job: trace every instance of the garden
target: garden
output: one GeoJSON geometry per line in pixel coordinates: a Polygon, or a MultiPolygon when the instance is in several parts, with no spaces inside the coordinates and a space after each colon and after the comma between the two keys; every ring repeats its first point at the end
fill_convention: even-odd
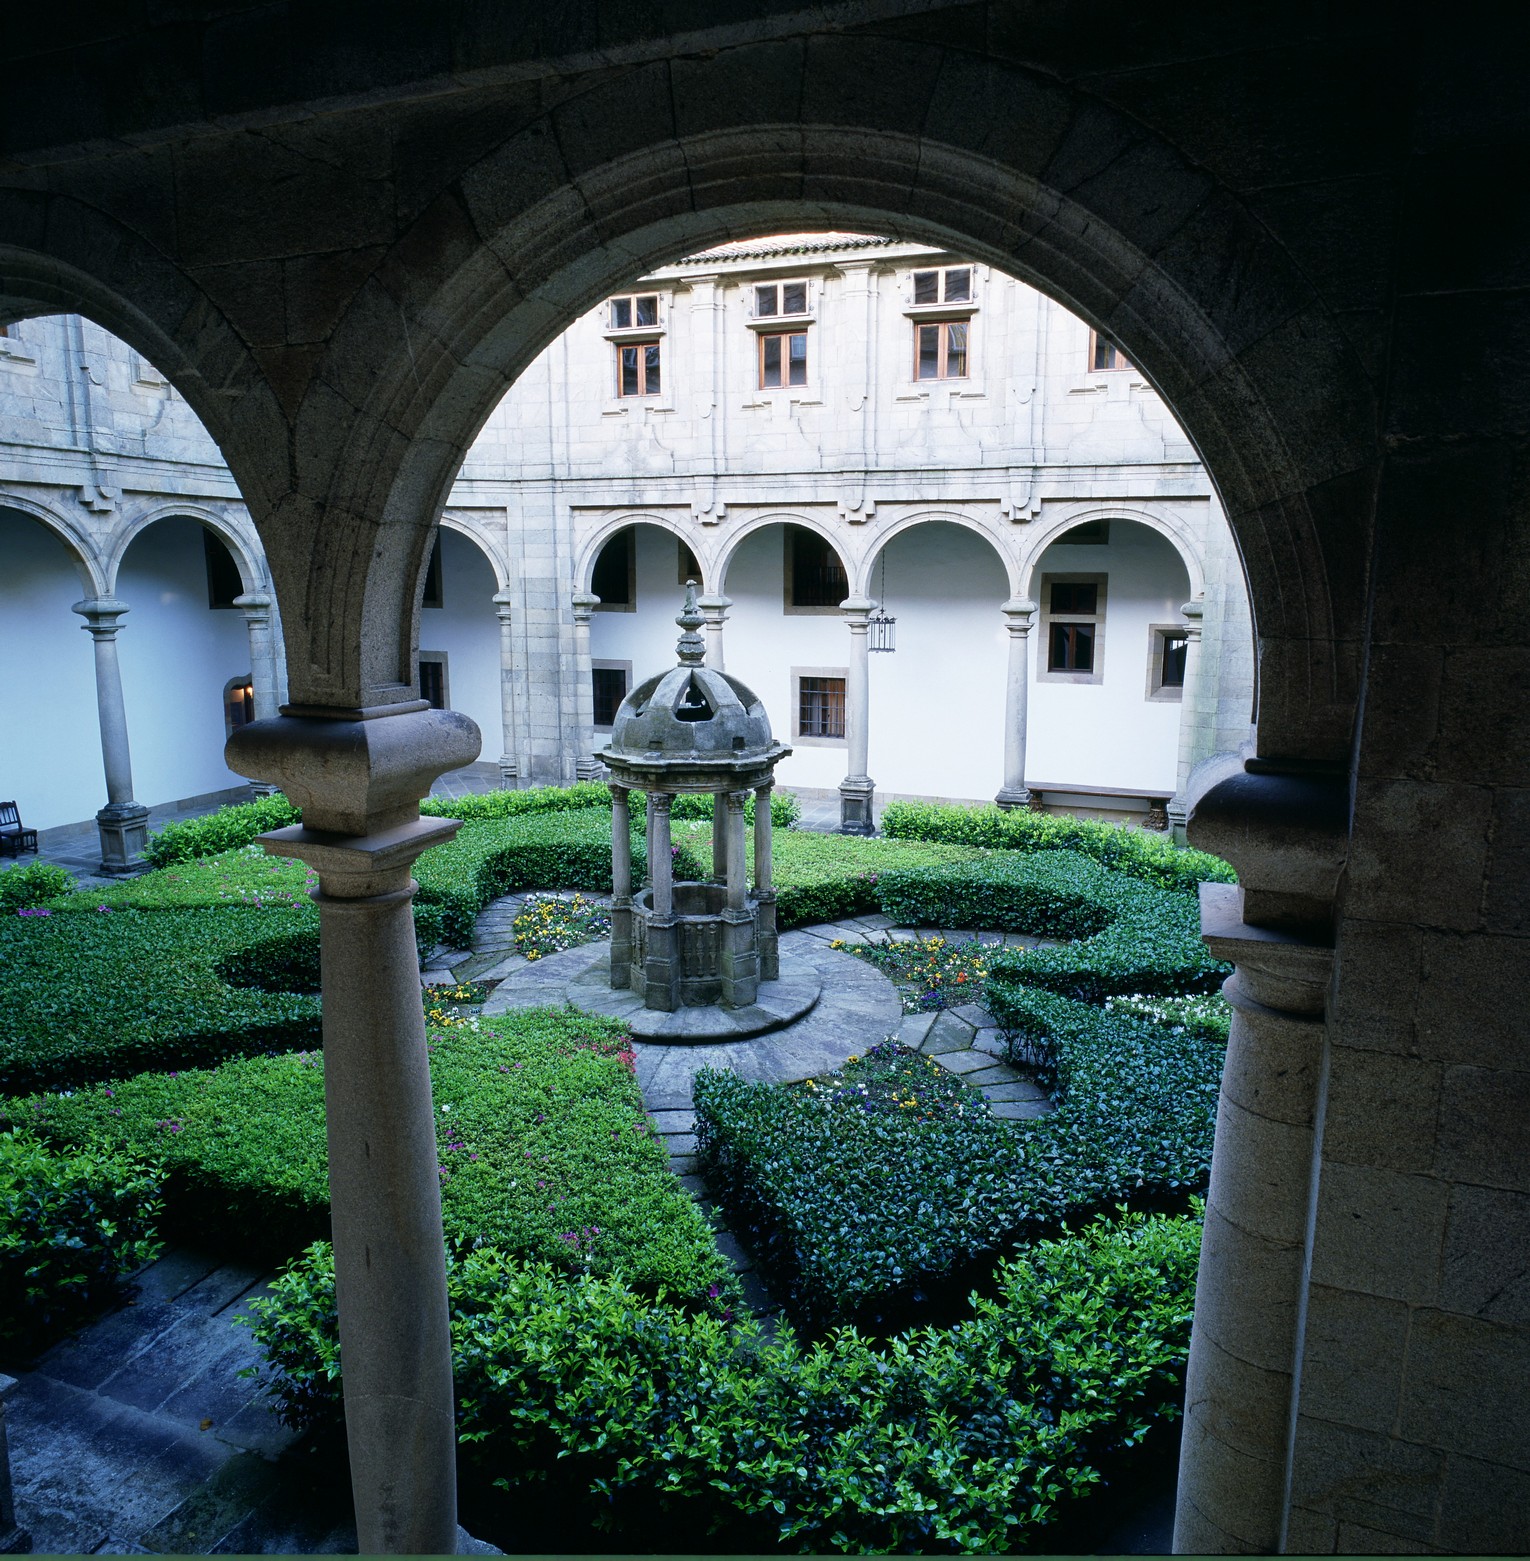
{"type": "MultiPolygon", "coordinates": [[[[1047,941],[1030,949],[945,939],[840,941],[894,978],[910,1011],[978,1001],[1002,1026],[1008,1058],[1047,1085],[1056,1109],[1036,1121],[1005,1121],[933,1058],[887,1042],[821,1078],[781,1087],[703,1071],[695,1086],[699,1162],[709,1193],[752,1250],[787,1319],[769,1328],[751,1315],[705,1215],[669,1169],[634,1076],[632,1046],[617,1023],[567,1009],[481,1016],[482,985],[423,993],[438,1142],[465,1484],[489,1515],[584,1511],[607,1548],[976,1552],[1047,1548],[1048,1526],[1174,1413],[1182,1378],[1226,1020],[1219,966],[1199,939],[1195,887],[1232,876],[1223,863],[1134,830],[987,808],[895,803],[872,841],[792,830],[793,798],[772,800],[779,924],[786,928],[878,914],[910,928],[984,928],[1047,941]]],[[[256,1325],[275,1412],[323,1441],[340,1424],[340,1368],[327,1223],[317,924],[306,867],[265,856],[253,837],[297,818],[276,796],[166,829],[152,843],[154,871],[102,892],[80,892],[46,863],[0,872],[0,1365],[16,1366],[114,1299],[167,1242],[236,1247],[288,1265],[256,1325]]],[[[427,802],[464,826],[416,865],[419,943],[466,949],[481,910],[500,895],[530,890],[513,933],[528,960],[604,935],[610,875],[610,794],[589,784],[427,802]]],[[[711,860],[709,817],[676,807],[677,871],[700,877],[711,860]]]]}

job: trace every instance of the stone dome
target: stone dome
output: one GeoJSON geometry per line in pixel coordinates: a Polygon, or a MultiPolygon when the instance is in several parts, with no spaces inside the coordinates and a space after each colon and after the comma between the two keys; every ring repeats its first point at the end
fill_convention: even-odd
{"type": "Polygon", "coordinates": [[[684,663],[642,683],[627,696],[615,715],[608,751],[637,757],[690,757],[759,758],[774,747],[769,717],[759,699],[742,681],[706,667],[684,663]]]}

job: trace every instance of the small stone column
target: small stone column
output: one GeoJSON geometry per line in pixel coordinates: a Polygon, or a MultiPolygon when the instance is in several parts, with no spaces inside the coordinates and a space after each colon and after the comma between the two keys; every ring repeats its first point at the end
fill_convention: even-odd
{"type": "Polygon", "coordinates": [[[779,955],[772,859],[773,823],[770,807],[773,787],[769,784],[755,788],[754,861],[754,897],[757,908],[757,944],[759,951],[760,981],[779,980],[779,955]]]}
{"type": "Polygon", "coordinates": [[[756,942],[755,919],[747,904],[747,873],[745,839],[745,806],[748,794],[745,790],[725,793],[728,843],[726,906],[723,917],[721,974],[724,1003],[732,1007],[745,1007],[757,1001],[760,976],[760,963],[756,942]]]}
{"type": "Polygon", "coordinates": [[[712,842],[713,860],[713,878],[720,883],[725,883],[729,877],[726,793],[715,793],[712,798],[713,820],[712,842]]]}
{"type": "Polygon", "coordinates": [[[591,781],[599,778],[602,765],[592,756],[595,744],[590,629],[593,612],[601,598],[589,592],[575,592],[572,599],[575,636],[575,654],[574,661],[576,725],[577,732],[574,771],[576,781],[591,781]]]}
{"type": "Polygon", "coordinates": [[[630,815],[629,793],[626,787],[612,785],[613,890],[611,924],[611,987],[625,989],[631,985],[632,921],[631,895],[632,891],[630,815]]]}
{"type": "Polygon", "coordinates": [[[1347,848],[1347,786],[1343,777],[1300,771],[1256,759],[1201,798],[1189,824],[1192,843],[1232,860],[1240,885],[1201,885],[1202,932],[1211,952],[1237,967],[1222,989],[1235,1009],[1221,1084],[1190,1347],[1174,1540],[1176,1554],[1279,1553],[1283,1547],[1304,1316],[1316,1155],[1325,1087],[1325,1008],[1333,961],[1332,907],[1347,848]]]}
{"type": "Polygon", "coordinates": [[[329,713],[306,708],[238,728],[225,747],[231,769],[274,782],[302,809],[304,823],[259,837],[268,851],[304,860],[318,872],[329,1181],[348,1449],[361,1554],[452,1554],[457,1544],[453,1382],[438,1169],[437,1113],[432,1102],[413,918],[410,867],[423,851],[454,836],[457,821],[419,818],[417,804],[437,775],[473,761],[479,750],[479,731],[464,715],[411,703],[329,713]]]}
{"type": "MultiPolygon", "coordinates": [[[[242,594],[234,599],[234,605],[243,611],[248,636],[253,696],[253,718],[257,720],[271,719],[278,714],[277,660],[273,624],[272,598],[266,592],[255,591],[242,594]]],[[[255,796],[272,795],[277,788],[269,783],[256,781],[250,785],[255,796]]]]}
{"type": "Polygon", "coordinates": [[[724,671],[723,631],[727,609],[733,605],[732,600],[719,593],[701,596],[697,603],[705,621],[706,641],[707,646],[705,664],[718,672],[724,671]]]}
{"type": "Polygon", "coordinates": [[[1188,812],[1187,787],[1190,774],[1202,752],[1202,692],[1200,684],[1201,650],[1204,602],[1196,600],[1184,604],[1180,609],[1186,623],[1186,654],[1180,716],[1176,792],[1167,805],[1168,826],[1176,843],[1185,844],[1185,829],[1188,812]]]}
{"type": "Polygon", "coordinates": [[[681,1006],[679,988],[680,964],[674,913],[671,811],[673,796],[669,793],[649,791],[650,806],[647,850],[652,887],[651,894],[652,915],[648,922],[644,947],[644,1000],[647,1007],[663,1011],[673,1011],[681,1006]]]}
{"type": "Polygon", "coordinates": [[[1029,674],[1028,639],[1037,604],[1027,599],[1011,598],[1001,608],[1009,638],[1006,692],[1004,780],[995,800],[1000,808],[1029,808],[1033,799],[1025,784],[1029,674]]]}
{"type": "Polygon", "coordinates": [[[17,1525],[5,1424],[5,1400],[16,1386],[16,1379],[0,1374],[0,1554],[20,1554],[31,1553],[31,1537],[29,1532],[17,1525]]]}
{"type": "Polygon", "coordinates": [[[844,620],[851,634],[851,652],[847,678],[846,725],[849,771],[839,787],[841,798],[841,833],[871,835],[874,831],[873,805],[874,783],[867,773],[869,744],[869,671],[868,618],[875,605],[867,598],[851,597],[841,603],[844,620]]]}
{"type": "Polygon", "coordinates": [[[101,871],[109,875],[129,874],[142,868],[147,835],[148,809],[134,800],[129,740],[116,642],[121,617],[129,611],[128,605],[114,598],[106,597],[78,601],[71,609],[85,618],[84,628],[93,637],[98,713],[108,803],[96,814],[102,854],[101,871]]]}
{"type": "Polygon", "coordinates": [[[502,788],[518,790],[520,783],[517,751],[516,710],[514,680],[514,649],[512,613],[514,599],[510,592],[496,592],[493,600],[500,628],[499,650],[502,736],[502,752],[498,762],[502,788]]]}

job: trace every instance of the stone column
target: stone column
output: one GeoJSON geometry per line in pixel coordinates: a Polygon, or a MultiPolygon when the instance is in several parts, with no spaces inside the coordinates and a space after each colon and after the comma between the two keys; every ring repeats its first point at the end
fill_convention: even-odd
{"type": "Polygon", "coordinates": [[[1202,737],[1203,707],[1200,675],[1202,628],[1204,602],[1198,599],[1184,604],[1180,610],[1185,620],[1187,645],[1181,703],[1176,790],[1167,805],[1168,826],[1176,843],[1185,844],[1185,829],[1188,810],[1187,787],[1190,774],[1199,758],[1204,756],[1202,737]]]}
{"type": "Polygon", "coordinates": [[[613,881],[610,983],[613,988],[628,988],[631,981],[632,940],[632,883],[629,791],[625,787],[612,785],[612,847],[613,881]]]}
{"type": "Polygon", "coordinates": [[[745,790],[725,793],[728,846],[726,906],[723,916],[721,955],[722,997],[724,1005],[743,1008],[757,1001],[760,976],[760,962],[756,939],[755,918],[747,905],[747,870],[745,840],[745,806],[748,794],[745,790]]]}
{"type": "Polygon", "coordinates": [[[512,611],[514,599],[510,592],[500,591],[493,598],[500,627],[499,647],[502,737],[502,752],[498,762],[502,787],[506,789],[519,789],[520,777],[517,750],[516,713],[514,682],[514,649],[512,611]]]}
{"type": "Polygon", "coordinates": [[[592,756],[595,745],[590,630],[592,615],[601,598],[589,592],[577,592],[571,597],[575,632],[575,654],[574,661],[576,724],[576,749],[574,770],[576,781],[597,780],[603,766],[592,756]]]}
{"type": "Polygon", "coordinates": [[[726,871],[727,908],[740,913],[745,910],[747,889],[745,835],[745,812],[746,792],[733,791],[725,794],[728,845],[726,871]]]}
{"type": "Polygon", "coordinates": [[[17,1525],[6,1433],[4,1402],[16,1385],[16,1378],[0,1374],[0,1554],[25,1554],[31,1551],[31,1533],[17,1525]]]}
{"type": "Polygon", "coordinates": [[[419,818],[418,801],[437,775],[472,761],[479,749],[477,729],[466,716],[412,703],[332,714],[301,709],[236,730],[225,750],[232,769],[276,783],[303,810],[304,824],[260,837],[267,850],[303,860],[318,872],[329,1177],[347,1438],[361,1554],[453,1553],[457,1545],[453,1386],[438,1173],[437,1114],[432,1103],[412,910],[411,865],[424,850],[453,837],[456,820],[419,818]]]}
{"type": "Polygon", "coordinates": [[[768,783],[755,789],[754,859],[754,897],[756,904],[757,942],[759,952],[760,980],[769,981],[779,979],[778,935],[776,921],[776,899],[773,883],[772,851],[773,825],[770,808],[773,786],[768,783]]]}
{"type": "Polygon", "coordinates": [[[995,799],[998,806],[1005,809],[1030,807],[1032,796],[1025,784],[1029,677],[1028,638],[1037,604],[1027,599],[1011,597],[1001,608],[1009,638],[1005,717],[1005,748],[1003,784],[995,799]]]}
{"type": "Polygon", "coordinates": [[[644,1006],[661,1011],[673,1011],[679,1007],[679,964],[674,913],[671,819],[672,794],[649,790],[650,807],[647,851],[652,888],[651,897],[652,914],[648,919],[644,943],[644,1006]]]}
{"type": "Polygon", "coordinates": [[[712,837],[713,859],[713,878],[721,884],[728,880],[728,843],[726,793],[713,793],[713,830],[712,837]]]}
{"type": "MultiPolygon", "coordinates": [[[[255,591],[241,594],[233,602],[244,614],[249,645],[253,699],[253,718],[257,720],[272,719],[278,712],[277,660],[273,622],[272,599],[266,592],[255,591]]],[[[273,794],[277,788],[266,782],[253,782],[251,789],[256,796],[273,794]]]]}
{"type": "Polygon", "coordinates": [[[847,678],[846,724],[849,770],[839,789],[841,796],[841,833],[871,835],[874,831],[873,805],[874,783],[867,773],[869,736],[869,674],[868,619],[875,604],[866,598],[850,597],[840,604],[851,638],[851,652],[847,678]]]}
{"type": "Polygon", "coordinates": [[[727,609],[733,605],[732,600],[719,593],[700,596],[697,603],[705,621],[706,640],[707,646],[705,664],[710,668],[719,672],[724,671],[723,631],[727,609]]]}
{"type": "Polygon", "coordinates": [[[134,800],[129,740],[116,643],[121,617],[129,611],[128,605],[110,596],[79,601],[71,609],[85,618],[84,630],[91,634],[94,644],[95,675],[104,772],[108,801],[96,815],[102,853],[101,872],[110,875],[129,874],[142,868],[147,835],[148,809],[134,800]]]}
{"type": "Polygon", "coordinates": [[[1237,966],[1223,988],[1235,1011],[1222,1080],[1190,1348],[1174,1541],[1175,1553],[1278,1553],[1283,1547],[1300,1355],[1305,1321],[1311,1222],[1325,1086],[1325,1007],[1333,960],[1332,908],[1345,851],[1348,798],[1341,778],[1282,772],[1250,759],[1248,772],[1225,781],[1202,798],[1189,825],[1194,844],[1232,859],[1243,883],[1201,888],[1202,933],[1213,953],[1237,966]]]}

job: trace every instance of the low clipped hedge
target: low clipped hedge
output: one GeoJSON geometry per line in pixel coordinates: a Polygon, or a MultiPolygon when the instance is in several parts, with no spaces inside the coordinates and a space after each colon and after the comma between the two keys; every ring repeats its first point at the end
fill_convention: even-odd
{"type": "Polygon", "coordinates": [[[200,817],[169,823],[149,837],[144,854],[153,867],[160,868],[248,846],[259,834],[300,822],[300,812],[283,794],[275,793],[246,803],[227,806],[200,817]]]}
{"type": "Polygon", "coordinates": [[[74,882],[69,872],[55,864],[39,860],[0,871],[0,916],[10,916],[19,910],[39,907],[73,892],[74,882]]]}
{"type": "Polygon", "coordinates": [[[1193,893],[1201,881],[1236,882],[1236,875],[1228,863],[1208,853],[1179,846],[1162,836],[1118,824],[981,805],[894,801],[883,810],[879,826],[887,838],[943,842],[1025,852],[1069,851],[1082,854],[1113,870],[1167,889],[1193,893]]]}
{"type": "Polygon", "coordinates": [[[531,814],[570,812],[586,809],[611,809],[610,790],[600,782],[581,782],[568,787],[544,786],[517,790],[503,789],[448,798],[431,796],[420,802],[420,815],[475,821],[524,817],[531,814]]]}
{"type": "Polygon", "coordinates": [[[50,1148],[26,1133],[0,1131],[0,1345],[11,1363],[42,1348],[118,1295],[122,1279],[154,1258],[160,1249],[156,1226],[161,1209],[160,1173],[120,1153],[50,1148]]]}
{"type": "MultiPolygon", "coordinates": [[[[448,1240],[464,1248],[485,1244],[574,1271],[622,1275],[637,1288],[693,1300],[731,1287],[729,1267],[716,1251],[705,1219],[668,1170],[666,1155],[644,1113],[627,1039],[616,1022],[567,1011],[538,1009],[431,1031],[430,1068],[438,1125],[444,1224],[448,1240]]],[[[280,1258],[329,1231],[322,1057],[317,1051],[231,1060],[214,1069],[148,1073],[88,1088],[9,1101],[0,1106],[0,1121],[104,1162],[151,1161],[164,1170],[167,1228],[215,1249],[280,1258]]]]}
{"type": "MultiPolygon", "coordinates": [[[[781,1545],[806,1552],[993,1553],[1037,1543],[1060,1503],[1097,1483],[1100,1457],[1141,1440],[1153,1420],[1173,1415],[1188,1341],[1199,1232],[1195,1219],[1130,1219],[1037,1247],[1001,1265],[994,1295],[972,1298],[968,1320],[875,1345],[849,1329],[806,1347],[785,1328],[769,1338],[752,1319],[735,1326],[638,1295],[617,1280],[568,1277],[485,1248],[453,1266],[449,1279],[460,1438],[474,1465],[512,1488],[559,1480],[567,1511],[594,1496],[602,1528],[615,1531],[659,1508],[680,1548],[754,1550],[781,1545]]],[[[331,1253],[317,1246],[275,1283],[271,1298],[254,1303],[256,1337],[267,1352],[279,1414],[292,1425],[336,1420],[340,1375],[331,1253]]]]}
{"type": "Polygon", "coordinates": [[[203,1066],[237,1055],[318,1045],[320,1005],[312,995],[231,985],[222,963],[267,941],[303,935],[316,939],[317,913],[312,907],[282,910],[235,907],[213,909],[95,910],[88,895],[75,895],[71,902],[86,902],[78,912],[0,919],[0,1094],[75,1086],[158,1068],[203,1066]]]}

